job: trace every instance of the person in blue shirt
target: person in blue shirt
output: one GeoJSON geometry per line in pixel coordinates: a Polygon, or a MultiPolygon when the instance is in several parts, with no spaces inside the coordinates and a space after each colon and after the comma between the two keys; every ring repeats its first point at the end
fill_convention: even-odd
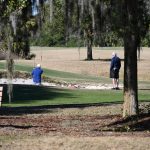
{"type": "Polygon", "coordinates": [[[114,51],[112,54],[112,57],[110,67],[110,78],[112,78],[113,88],[111,89],[119,89],[119,71],[121,67],[121,60],[120,59],[114,51]]]}
{"type": "Polygon", "coordinates": [[[32,71],[32,76],[34,84],[39,85],[41,84],[41,76],[43,72],[42,68],[41,70],[41,66],[42,65],[38,64],[37,65],[32,71]]]}

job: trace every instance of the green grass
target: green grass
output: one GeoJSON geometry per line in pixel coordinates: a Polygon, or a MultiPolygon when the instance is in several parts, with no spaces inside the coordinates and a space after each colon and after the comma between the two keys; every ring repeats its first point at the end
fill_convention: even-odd
{"type": "MultiPolygon", "coordinates": [[[[84,75],[73,73],[66,72],[54,70],[48,69],[43,68],[44,72],[44,74],[43,75],[51,78],[57,81],[75,82],[77,83],[84,82],[103,83],[106,83],[111,84],[111,81],[109,77],[101,77],[103,76],[98,77],[92,76],[84,75]]],[[[15,70],[29,72],[27,73],[31,73],[31,72],[33,68],[34,67],[29,66],[19,65],[15,65],[15,70]]],[[[138,81],[139,86],[139,90],[141,88],[145,88],[149,89],[150,87],[150,82],[148,81],[138,81]]],[[[3,70],[5,69],[5,64],[2,62],[0,62],[0,69],[3,70]]],[[[124,81],[120,79],[120,84],[124,81]]]]}
{"type": "MultiPolygon", "coordinates": [[[[8,104],[8,97],[6,91],[6,86],[4,86],[3,105],[6,106],[16,107],[17,106],[34,106],[53,105],[73,104],[83,104],[112,103],[122,103],[123,101],[123,95],[122,90],[115,91],[107,90],[88,90],[68,89],[59,89],[47,87],[37,86],[29,86],[15,85],[14,88],[14,96],[11,104],[8,104]]],[[[150,92],[146,90],[144,90],[139,92],[139,100],[142,101],[150,101],[150,92]]]]}
{"type": "MultiPolygon", "coordinates": [[[[89,82],[103,82],[107,83],[111,81],[110,80],[109,78],[101,77],[97,77],[84,75],[72,73],[60,71],[47,69],[43,68],[44,72],[44,74],[42,75],[49,77],[53,79],[64,81],[81,82],[81,81],[84,82],[88,81],[89,82]]],[[[33,68],[34,67],[19,65],[15,65],[15,70],[23,71],[31,73],[31,72],[33,68]]],[[[5,67],[4,68],[4,63],[0,63],[0,69],[4,69],[5,67]]]]}
{"type": "MultiPolygon", "coordinates": [[[[111,84],[111,79],[108,77],[99,77],[84,75],[73,73],[66,72],[54,70],[48,69],[43,68],[44,72],[44,75],[51,78],[59,81],[76,82],[78,83],[83,82],[87,82],[102,83],[111,84]]],[[[34,67],[19,65],[15,65],[15,70],[23,71],[31,73],[31,72],[33,68],[34,67]]],[[[148,81],[138,81],[139,87],[140,88],[148,88],[146,89],[150,88],[150,82],[148,81]]],[[[120,79],[120,84],[122,84],[123,80],[120,79]]],[[[0,64],[0,70],[1,68],[1,62],[0,64]]],[[[3,65],[4,67],[4,64],[3,65]]]]}
{"type": "MultiPolygon", "coordinates": [[[[82,104],[109,103],[122,103],[123,101],[123,93],[121,90],[117,91],[105,90],[90,90],[70,89],[57,89],[48,87],[36,86],[31,86],[23,85],[25,86],[19,85],[14,85],[14,92],[13,94],[14,96],[11,104],[8,104],[8,98],[6,84],[4,87],[3,98],[3,102],[4,106],[9,106],[13,107],[18,106],[33,106],[52,105],[73,104],[82,104]]],[[[82,81],[86,82],[87,81],[89,82],[110,83],[110,79],[108,78],[101,78],[82,75],[72,73],[64,72],[53,70],[44,69],[44,75],[55,79],[67,81],[75,81],[79,82],[82,81]]],[[[142,101],[150,101],[150,90],[139,90],[139,100],[142,101]]],[[[31,73],[31,72],[33,68],[28,66],[15,65],[15,70],[25,71],[31,73]]],[[[0,69],[4,69],[4,63],[0,63],[0,69]]],[[[143,82],[140,82],[148,85],[150,84],[148,84],[143,82]]],[[[149,85],[148,87],[147,89],[149,89],[149,85]]]]}

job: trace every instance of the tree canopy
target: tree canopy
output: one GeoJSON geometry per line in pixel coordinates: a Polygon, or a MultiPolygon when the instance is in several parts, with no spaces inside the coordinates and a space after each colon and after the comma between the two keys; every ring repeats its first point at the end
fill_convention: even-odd
{"type": "MultiPolygon", "coordinates": [[[[64,46],[66,41],[66,46],[79,46],[77,45],[85,46],[87,38],[88,37],[85,31],[87,31],[87,28],[91,26],[91,30],[93,38],[93,46],[123,46],[123,34],[125,23],[124,5],[124,1],[110,0],[85,1],[83,0],[74,1],[74,0],[70,1],[58,0],[52,1],[54,0],[48,0],[45,4],[45,20],[43,23],[43,28],[41,34],[41,38],[34,38],[34,42],[31,37],[31,45],[36,45],[37,44],[43,46],[64,46]],[[53,21],[49,22],[51,17],[53,21]],[[55,32],[57,29],[59,32],[55,32]],[[55,25],[55,29],[53,28],[55,25]]],[[[142,46],[149,46],[149,29],[144,31],[142,27],[147,19],[145,17],[141,21],[142,16],[137,16],[140,18],[139,26],[141,34],[145,35],[145,31],[147,31],[146,36],[142,36],[141,43],[142,46]]],[[[138,10],[139,14],[146,14],[148,9],[148,1],[139,1],[139,6],[138,10]]]]}

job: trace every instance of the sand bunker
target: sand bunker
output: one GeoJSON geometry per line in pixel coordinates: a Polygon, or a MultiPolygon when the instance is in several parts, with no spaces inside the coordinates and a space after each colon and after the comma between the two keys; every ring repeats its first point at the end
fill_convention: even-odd
{"type": "MultiPolygon", "coordinates": [[[[103,89],[108,90],[112,88],[112,84],[96,83],[82,83],[78,84],[68,83],[54,83],[46,82],[42,82],[41,86],[45,86],[61,88],[71,88],[86,89],[92,89],[94,90],[99,89],[103,89]]],[[[14,84],[27,85],[35,85],[32,80],[33,79],[28,79],[16,78],[12,80],[13,85],[14,84]]],[[[8,84],[8,80],[6,78],[2,78],[1,80],[0,78],[0,84],[8,84]]],[[[121,90],[123,87],[123,85],[120,85],[121,90]]]]}

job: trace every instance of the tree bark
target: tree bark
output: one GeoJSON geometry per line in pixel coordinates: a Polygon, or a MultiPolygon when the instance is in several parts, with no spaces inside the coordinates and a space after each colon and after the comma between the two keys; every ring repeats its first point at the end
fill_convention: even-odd
{"type": "Polygon", "coordinates": [[[87,42],[87,60],[93,60],[92,51],[92,43],[90,39],[88,39],[87,42]]]}
{"type": "Polygon", "coordinates": [[[137,23],[137,0],[133,1],[127,0],[125,1],[126,15],[125,33],[124,36],[124,55],[125,59],[124,64],[124,98],[123,113],[123,117],[127,117],[135,115],[138,115],[139,111],[138,110],[138,97],[137,74],[137,50],[138,46],[137,23]]]}
{"type": "Polygon", "coordinates": [[[138,115],[138,98],[137,81],[137,49],[136,42],[134,38],[135,37],[130,35],[126,37],[125,42],[125,48],[124,53],[125,51],[124,75],[124,100],[123,113],[123,117],[131,116],[134,115],[138,115]]]}

